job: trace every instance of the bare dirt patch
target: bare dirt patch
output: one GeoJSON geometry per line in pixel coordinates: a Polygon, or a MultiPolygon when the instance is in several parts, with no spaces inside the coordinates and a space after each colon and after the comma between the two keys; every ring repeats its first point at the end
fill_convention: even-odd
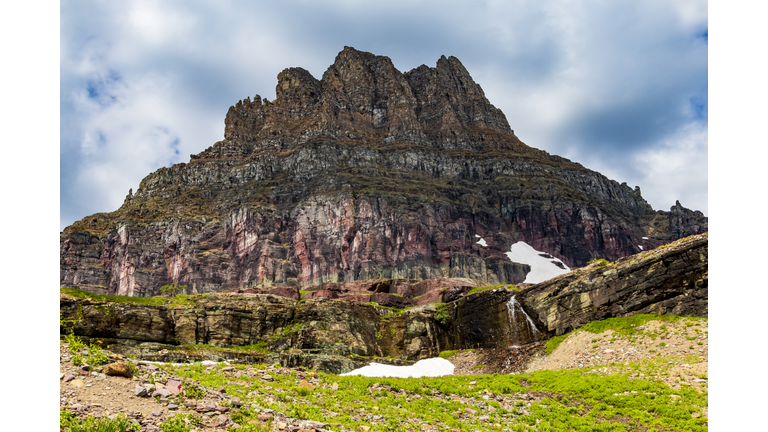
{"type": "MultiPolygon", "coordinates": [[[[173,415],[191,413],[203,423],[194,429],[198,431],[224,431],[226,426],[231,426],[231,421],[223,422],[224,415],[232,404],[226,395],[208,391],[203,398],[197,400],[188,398],[182,396],[162,401],[152,397],[142,397],[134,395],[135,386],[153,384],[156,388],[163,388],[163,383],[174,378],[185,384],[195,384],[177,377],[172,377],[161,370],[150,371],[147,364],[139,362],[138,375],[131,378],[105,375],[91,370],[85,376],[79,372],[80,368],[72,363],[67,344],[62,344],[60,350],[60,408],[67,408],[81,417],[92,416],[97,418],[114,417],[121,414],[133,419],[142,426],[141,432],[160,431],[160,425],[173,415]],[[62,379],[68,375],[74,375],[76,379],[66,382],[62,379]],[[206,410],[199,407],[211,408],[206,410]]],[[[118,360],[119,355],[113,355],[112,360],[118,360]]]]}
{"type": "MultiPolygon", "coordinates": [[[[697,321],[693,324],[685,318],[674,322],[651,321],[636,329],[636,335],[625,335],[609,330],[597,334],[586,331],[577,331],[567,336],[559,346],[550,354],[538,354],[532,358],[525,372],[541,370],[587,368],[604,365],[625,366],[633,361],[663,358],[669,358],[668,366],[652,376],[677,389],[682,385],[689,385],[699,389],[706,385],[708,376],[708,323],[704,321],[697,321]]],[[[605,372],[623,370],[615,368],[605,368],[605,372]]],[[[649,377],[644,373],[639,373],[638,377],[649,377]]]]}
{"type": "Polygon", "coordinates": [[[485,349],[460,350],[448,359],[455,365],[454,375],[469,375],[523,373],[526,369],[532,357],[542,355],[545,349],[545,342],[542,341],[520,347],[516,347],[485,349]]]}

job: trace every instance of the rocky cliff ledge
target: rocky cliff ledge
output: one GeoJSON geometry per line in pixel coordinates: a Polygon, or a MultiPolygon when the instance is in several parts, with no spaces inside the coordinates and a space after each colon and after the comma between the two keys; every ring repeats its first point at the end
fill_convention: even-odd
{"type": "Polygon", "coordinates": [[[669,313],[707,316],[708,234],[689,237],[612,263],[596,263],[550,281],[522,289],[493,288],[465,295],[447,303],[434,303],[401,310],[370,304],[325,298],[298,300],[271,294],[223,293],[194,296],[177,305],[151,306],[132,303],[114,303],[81,299],[62,293],[60,303],[62,319],[73,321],[75,334],[90,338],[97,338],[126,352],[152,359],[179,360],[187,355],[178,354],[184,346],[205,344],[215,347],[261,346],[272,353],[266,354],[246,350],[221,354],[242,361],[282,362],[289,365],[302,365],[336,373],[348,371],[372,359],[399,363],[435,356],[444,350],[482,347],[486,348],[518,346],[540,341],[598,319],[642,313],[669,313]]]}
{"type": "Polygon", "coordinates": [[[504,255],[519,240],[575,268],[595,258],[615,260],[683,237],[707,231],[707,217],[677,205],[668,212],[656,212],[644,200],[639,191],[568,160],[530,147],[518,140],[502,112],[493,106],[458,59],[442,56],[434,67],[422,66],[402,74],[388,58],[345,47],[319,81],[301,68],[286,69],[278,75],[275,101],[249,97],[232,106],[226,114],[223,140],[182,163],[150,173],[117,211],[89,216],[66,228],[60,235],[60,285],[98,293],[134,296],[156,296],[161,286],[173,283],[187,286],[187,294],[276,286],[308,287],[320,284],[386,278],[470,278],[488,285],[523,282],[525,269],[504,255]]]}
{"type": "Polygon", "coordinates": [[[598,262],[570,273],[533,286],[520,293],[519,299],[541,330],[550,335],[560,335],[593,321],[642,313],[708,316],[708,233],[688,237],[646,252],[621,259],[614,263],[598,262]]]}

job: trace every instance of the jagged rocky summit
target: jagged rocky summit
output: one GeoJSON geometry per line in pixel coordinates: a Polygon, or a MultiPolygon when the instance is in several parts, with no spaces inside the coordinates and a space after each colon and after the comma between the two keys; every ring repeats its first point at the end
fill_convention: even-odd
{"type": "Polygon", "coordinates": [[[503,113],[492,105],[458,59],[441,57],[434,68],[423,65],[403,74],[396,69],[389,58],[345,47],[319,81],[302,68],[289,68],[279,74],[275,101],[246,98],[228,110],[223,139],[184,163],[150,173],[117,211],[88,216],[61,232],[61,285],[98,293],[138,296],[157,295],[161,286],[173,283],[186,286],[187,293],[248,289],[311,286],[386,278],[418,280],[437,278],[469,278],[480,284],[520,283],[530,271],[529,265],[512,262],[505,253],[519,240],[573,268],[596,258],[614,260],[707,230],[707,218],[676,203],[668,212],[654,211],[639,192],[573,162],[523,144],[512,131],[503,113]]]}

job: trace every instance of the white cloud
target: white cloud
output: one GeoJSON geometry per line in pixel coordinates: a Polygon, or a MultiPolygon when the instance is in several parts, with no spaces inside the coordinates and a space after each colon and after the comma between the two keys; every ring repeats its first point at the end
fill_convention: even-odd
{"type": "Polygon", "coordinates": [[[678,132],[661,142],[659,146],[649,151],[637,154],[633,158],[643,176],[635,181],[642,186],[643,196],[657,209],[667,210],[679,198],[683,206],[708,214],[708,127],[698,123],[692,123],[681,128],[678,132]]]}
{"type": "Polygon", "coordinates": [[[190,13],[186,9],[170,7],[168,3],[140,0],[128,5],[127,23],[133,28],[133,33],[149,45],[161,46],[169,44],[178,45],[186,39],[195,27],[201,17],[190,13]]]}
{"type": "Polygon", "coordinates": [[[683,177],[684,167],[656,163],[641,174],[652,158],[676,158],[691,139],[699,143],[696,152],[706,152],[706,120],[697,119],[690,107],[692,98],[707,99],[707,44],[695,36],[707,28],[707,3],[692,1],[650,1],[630,4],[586,1],[537,3],[490,1],[460,2],[390,2],[362,8],[355,2],[339,1],[322,3],[303,1],[272,3],[230,2],[115,2],[64,2],[61,7],[61,165],[62,227],[91,213],[117,209],[127,191],[150,172],[169,163],[182,162],[223,137],[223,120],[228,107],[244,97],[258,94],[273,100],[277,74],[286,67],[302,66],[319,79],[344,44],[390,57],[402,72],[424,63],[433,66],[441,54],[458,56],[492,102],[505,113],[516,134],[528,144],[574,160],[620,181],[639,184],[655,208],[668,197],[653,191],[662,187],[655,179],[677,180],[676,197],[686,206],[706,209],[706,175],[683,177]],[[701,121],[704,129],[685,128],[701,121]]]}

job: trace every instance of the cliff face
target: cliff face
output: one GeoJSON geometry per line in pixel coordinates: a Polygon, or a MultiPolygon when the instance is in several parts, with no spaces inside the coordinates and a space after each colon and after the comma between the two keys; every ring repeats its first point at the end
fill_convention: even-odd
{"type": "Polygon", "coordinates": [[[535,285],[523,291],[518,298],[540,330],[549,336],[560,335],[593,321],[636,314],[664,314],[708,316],[708,232],[684,238],[658,248],[621,259],[615,263],[602,266],[596,263],[550,280],[535,285]]]}
{"type": "Polygon", "coordinates": [[[226,113],[224,139],[191,158],[190,162],[160,169],[147,176],[116,212],[91,215],[65,229],[61,236],[61,285],[99,293],[146,296],[158,294],[160,286],[171,283],[186,285],[188,293],[271,286],[312,286],[322,283],[384,278],[426,279],[443,277],[470,278],[487,284],[518,283],[525,279],[524,265],[512,263],[503,253],[520,240],[577,268],[593,258],[614,260],[688,235],[707,231],[707,218],[676,205],[671,212],[655,212],[636,191],[570,161],[524,145],[513,133],[503,113],[491,104],[458,59],[442,57],[434,68],[422,66],[403,74],[395,69],[389,58],[345,48],[319,80],[300,68],[286,69],[278,75],[277,98],[271,102],[258,96],[240,101],[226,113]],[[476,243],[480,235],[488,246],[476,243]]]}
{"type": "MultiPolygon", "coordinates": [[[[603,266],[594,264],[519,291],[497,288],[471,294],[456,292],[457,298],[442,305],[428,304],[400,311],[371,304],[327,298],[300,300],[268,294],[234,293],[216,293],[189,298],[184,305],[154,306],[129,303],[114,303],[77,299],[65,294],[60,297],[61,318],[72,322],[75,334],[100,340],[128,353],[156,358],[159,352],[179,352],[182,345],[206,344],[221,347],[247,346],[263,343],[271,353],[269,358],[240,358],[245,361],[262,361],[309,365],[338,374],[360,366],[362,358],[387,357],[392,361],[409,361],[437,356],[443,350],[478,348],[505,348],[539,342],[599,319],[649,313],[708,316],[708,235],[703,233],[603,266]]],[[[401,280],[379,286],[404,286],[401,280]]],[[[180,360],[172,355],[165,360],[180,360]]],[[[257,355],[243,350],[245,356],[257,355]]]]}

